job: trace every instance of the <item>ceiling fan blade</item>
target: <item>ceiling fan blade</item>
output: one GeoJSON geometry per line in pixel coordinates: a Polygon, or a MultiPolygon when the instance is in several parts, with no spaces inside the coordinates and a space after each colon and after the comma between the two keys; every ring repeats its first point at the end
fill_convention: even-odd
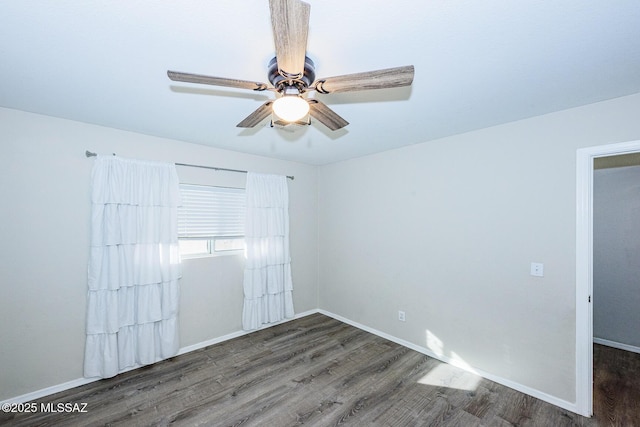
{"type": "Polygon", "coordinates": [[[172,80],[182,82],[206,84],[210,85],[230,87],[244,89],[248,89],[258,91],[262,91],[268,89],[268,86],[264,83],[241,80],[216,77],[195,74],[172,71],[167,71],[168,77],[172,80]]]}
{"type": "Polygon", "coordinates": [[[348,125],[349,123],[332,110],[325,104],[320,101],[313,99],[308,100],[310,107],[310,115],[333,131],[340,129],[348,125]]]}
{"type": "Polygon", "coordinates": [[[263,104],[256,110],[243,120],[235,126],[237,127],[244,128],[253,128],[261,122],[272,113],[272,107],[273,101],[268,101],[263,104]]]}
{"type": "Polygon", "coordinates": [[[283,76],[302,77],[304,70],[309,23],[310,5],[300,0],[270,0],[270,8],[273,32],[278,68],[283,76]]]}
{"type": "Polygon", "coordinates": [[[320,79],[315,84],[316,90],[321,93],[334,93],[376,89],[399,87],[411,85],[414,75],[414,65],[379,70],[320,79]]]}

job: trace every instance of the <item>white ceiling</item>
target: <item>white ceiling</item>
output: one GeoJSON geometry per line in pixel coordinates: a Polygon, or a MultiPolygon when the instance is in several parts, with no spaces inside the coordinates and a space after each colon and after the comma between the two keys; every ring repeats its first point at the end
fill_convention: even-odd
{"type": "Polygon", "coordinates": [[[0,2],[0,106],[227,149],[314,164],[324,164],[555,111],[640,92],[640,0],[450,0],[373,2],[369,0],[312,0],[307,55],[315,61],[317,78],[413,64],[416,71],[412,87],[326,95],[314,94],[351,123],[346,128],[332,133],[320,123],[294,129],[269,128],[269,119],[254,129],[241,129],[234,126],[274,94],[173,82],[166,77],[167,69],[215,76],[267,82],[267,63],[274,55],[268,0],[141,0],[97,1],[75,0],[7,0],[0,2]]]}

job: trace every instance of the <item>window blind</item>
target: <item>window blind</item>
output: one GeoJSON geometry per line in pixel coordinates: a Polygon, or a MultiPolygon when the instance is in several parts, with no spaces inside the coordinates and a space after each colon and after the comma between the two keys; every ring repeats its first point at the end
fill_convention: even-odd
{"type": "Polygon", "coordinates": [[[182,206],[178,208],[178,234],[181,238],[244,237],[245,204],[245,189],[230,188],[185,184],[180,184],[182,200],[182,206]]]}

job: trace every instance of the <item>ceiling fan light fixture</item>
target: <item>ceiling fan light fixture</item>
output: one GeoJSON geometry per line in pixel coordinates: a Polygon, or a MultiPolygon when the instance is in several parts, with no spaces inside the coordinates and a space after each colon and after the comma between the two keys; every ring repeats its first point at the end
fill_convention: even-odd
{"type": "Polygon", "coordinates": [[[276,116],[285,121],[292,123],[302,120],[309,112],[310,108],[308,102],[299,95],[289,95],[285,94],[274,102],[272,106],[273,112],[276,116]]]}
{"type": "Polygon", "coordinates": [[[268,77],[271,87],[264,83],[173,71],[167,72],[169,78],[174,81],[212,85],[258,91],[272,90],[278,94],[278,99],[265,102],[236,126],[242,128],[254,128],[271,114],[273,125],[282,126],[311,124],[311,117],[334,132],[350,124],[316,97],[302,98],[305,93],[313,91],[323,94],[403,87],[411,85],[414,77],[414,65],[335,76],[316,80],[315,64],[306,54],[309,27],[310,5],[302,0],[269,0],[269,4],[275,49],[275,55],[268,64],[268,77]]]}

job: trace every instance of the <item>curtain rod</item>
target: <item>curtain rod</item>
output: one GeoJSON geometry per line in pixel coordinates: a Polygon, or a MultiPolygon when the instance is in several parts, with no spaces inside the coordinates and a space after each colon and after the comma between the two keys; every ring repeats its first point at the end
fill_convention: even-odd
{"type": "MultiPolygon", "coordinates": [[[[209,169],[219,171],[224,171],[242,173],[248,173],[248,171],[244,170],[232,169],[217,167],[206,166],[200,165],[181,163],[173,163],[177,166],[194,167],[198,168],[209,169]]],[[[90,157],[96,157],[98,154],[86,150],[85,154],[87,158],[90,157]]],[[[287,176],[288,179],[294,180],[294,176],[287,176]]],[[[114,155],[115,157],[115,153],[111,153],[114,155]]]]}

